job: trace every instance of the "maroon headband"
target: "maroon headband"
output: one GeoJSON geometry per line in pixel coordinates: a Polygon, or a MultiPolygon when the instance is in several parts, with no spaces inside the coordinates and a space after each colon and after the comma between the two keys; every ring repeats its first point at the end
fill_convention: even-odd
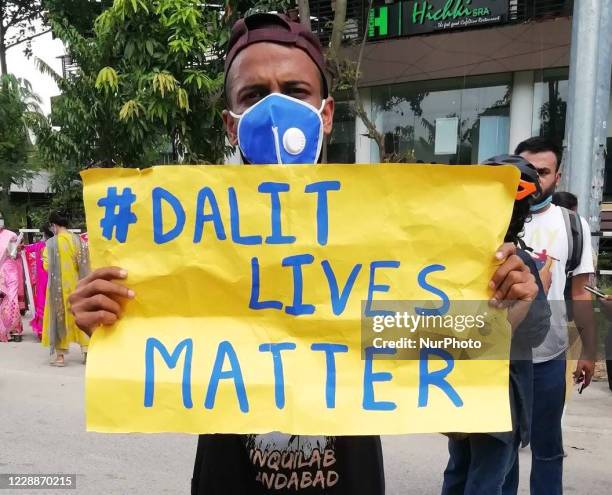
{"type": "Polygon", "coordinates": [[[291,21],[286,15],[262,13],[252,15],[238,20],[232,28],[225,61],[225,81],[231,65],[240,51],[252,44],[260,42],[269,42],[295,46],[305,51],[321,72],[324,86],[324,96],[328,97],[328,91],[323,50],[319,41],[310,31],[299,23],[291,21]]]}

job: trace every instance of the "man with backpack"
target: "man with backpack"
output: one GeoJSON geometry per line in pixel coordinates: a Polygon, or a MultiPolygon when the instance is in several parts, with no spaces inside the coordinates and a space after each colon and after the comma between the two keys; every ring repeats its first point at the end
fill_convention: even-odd
{"type": "Polygon", "coordinates": [[[579,331],[584,349],[574,372],[574,381],[584,387],[589,385],[594,372],[595,340],[595,326],[590,293],[583,288],[589,283],[594,271],[589,225],[586,221],[574,212],[552,204],[552,196],[560,178],[561,150],[546,138],[533,137],[517,145],[516,152],[536,167],[542,191],[540,201],[531,207],[532,217],[525,225],[524,242],[532,251],[548,296],[552,312],[550,330],[543,343],[533,351],[534,371],[534,388],[533,421],[531,433],[532,466],[530,484],[532,495],[557,495],[562,493],[563,452],[561,420],[565,403],[566,383],[566,352],[569,346],[568,329],[568,317],[573,318],[579,331]],[[572,303],[566,306],[565,298],[572,303]]]}

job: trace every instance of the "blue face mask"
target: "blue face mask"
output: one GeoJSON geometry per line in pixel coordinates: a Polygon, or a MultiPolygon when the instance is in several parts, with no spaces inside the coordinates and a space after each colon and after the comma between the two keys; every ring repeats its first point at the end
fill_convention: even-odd
{"type": "Polygon", "coordinates": [[[548,196],[543,200],[536,204],[534,204],[530,206],[530,210],[531,212],[535,212],[539,211],[543,209],[552,203],[552,194],[548,196]]]}
{"type": "Polygon", "coordinates": [[[305,102],[279,93],[272,93],[250,107],[239,116],[230,111],[230,115],[239,120],[237,133],[239,146],[245,159],[252,164],[312,164],[317,163],[321,149],[323,138],[323,125],[321,113],[325,105],[325,99],[320,110],[305,102]]]}

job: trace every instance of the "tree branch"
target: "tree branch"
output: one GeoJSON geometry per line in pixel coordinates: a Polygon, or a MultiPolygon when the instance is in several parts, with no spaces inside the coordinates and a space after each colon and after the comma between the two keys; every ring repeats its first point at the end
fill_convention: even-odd
{"type": "Polygon", "coordinates": [[[336,57],[339,51],[344,33],[346,20],[347,0],[335,0],[334,18],[329,50],[333,57],[336,57]]]}
{"type": "MultiPolygon", "coordinates": [[[[339,53],[346,16],[346,0],[336,0],[336,5],[334,23],[332,33],[330,47],[328,51],[328,61],[331,73],[334,80],[339,80],[342,73],[350,75],[346,78],[346,83],[352,91],[353,103],[351,107],[353,114],[362,121],[367,130],[367,137],[375,141],[379,149],[380,157],[380,161],[387,161],[391,158],[386,154],[384,134],[378,131],[375,124],[371,119],[364,107],[358,85],[360,78],[360,70],[366,43],[369,26],[369,15],[367,16],[359,51],[357,63],[342,59],[339,53]]],[[[374,0],[369,0],[368,13],[372,7],[374,0]]]]}
{"type": "Polygon", "coordinates": [[[359,91],[358,84],[360,77],[360,70],[364,52],[369,26],[369,13],[372,8],[373,0],[369,0],[366,21],[360,47],[355,73],[355,77],[353,85],[354,111],[362,121],[368,131],[368,136],[376,142],[379,149],[380,156],[380,160],[384,161],[387,159],[385,147],[384,136],[376,127],[365,110],[361,99],[361,95],[359,91]]]}
{"type": "Polygon", "coordinates": [[[38,37],[48,33],[52,31],[51,30],[50,28],[38,33],[36,33],[32,35],[22,39],[7,44],[6,47],[7,50],[14,47],[26,42],[30,41],[38,37]]]}
{"type": "Polygon", "coordinates": [[[20,23],[24,21],[31,21],[38,17],[42,14],[43,10],[42,5],[35,8],[21,4],[11,17],[9,21],[7,22],[6,27],[10,27],[20,23]],[[27,9],[31,9],[28,14],[23,14],[29,10],[27,9]]]}
{"type": "Polygon", "coordinates": [[[309,0],[297,0],[298,10],[299,11],[300,23],[304,26],[310,31],[312,30],[311,26],[309,0]]]}

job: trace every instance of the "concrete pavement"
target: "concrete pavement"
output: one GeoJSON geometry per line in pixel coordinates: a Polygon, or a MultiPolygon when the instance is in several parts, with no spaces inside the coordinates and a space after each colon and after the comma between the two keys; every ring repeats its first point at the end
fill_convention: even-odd
{"type": "MultiPolygon", "coordinates": [[[[33,334],[27,331],[23,343],[0,344],[0,473],[77,473],[77,490],[1,490],[6,494],[129,494],[133,495],[188,494],[197,437],[187,435],[114,435],[86,433],[84,419],[84,369],[78,347],[73,348],[67,359],[68,367],[54,368],[48,365],[48,351],[37,343],[33,334]]],[[[575,395],[567,410],[565,420],[565,444],[568,455],[565,466],[565,492],[569,494],[604,494],[612,492],[612,393],[604,382],[593,383],[581,396],[575,395]]],[[[441,477],[447,458],[445,438],[439,435],[388,436],[383,439],[388,495],[436,495],[440,493],[441,477]]],[[[521,494],[528,494],[529,448],[521,451],[521,494]]]]}

